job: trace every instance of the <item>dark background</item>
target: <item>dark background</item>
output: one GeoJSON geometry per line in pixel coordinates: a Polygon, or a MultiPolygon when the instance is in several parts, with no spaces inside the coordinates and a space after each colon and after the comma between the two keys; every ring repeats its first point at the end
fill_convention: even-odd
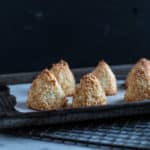
{"type": "Polygon", "coordinates": [[[6,0],[0,2],[0,57],[0,73],[35,71],[40,70],[46,66],[50,66],[52,62],[55,62],[61,58],[68,60],[72,68],[79,67],[93,66],[102,58],[112,65],[118,64],[133,63],[140,57],[145,57],[149,58],[150,54],[150,0],[92,0],[77,0],[75,1],[67,0],[6,0]]]}

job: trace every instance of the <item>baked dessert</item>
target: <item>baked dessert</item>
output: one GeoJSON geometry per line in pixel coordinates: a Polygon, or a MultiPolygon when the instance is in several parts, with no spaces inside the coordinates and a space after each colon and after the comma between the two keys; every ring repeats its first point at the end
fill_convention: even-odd
{"type": "Polygon", "coordinates": [[[52,65],[51,69],[50,69],[53,73],[57,79],[63,90],[66,96],[70,96],[74,94],[75,88],[75,79],[73,73],[71,71],[67,62],[63,60],[61,60],[57,63],[52,65]]]}
{"type": "Polygon", "coordinates": [[[81,78],[80,83],[76,88],[76,90],[73,96],[73,107],[80,107],[87,106],[102,105],[106,104],[106,98],[105,93],[102,88],[99,81],[98,80],[92,73],[88,73],[90,74],[85,75],[81,78]]]}
{"type": "Polygon", "coordinates": [[[29,92],[28,96],[27,105],[28,107],[37,110],[46,110],[59,109],[66,105],[67,101],[65,97],[65,94],[60,85],[57,81],[57,80],[53,74],[53,73],[48,70],[49,69],[44,69],[32,83],[32,85],[29,92]]]}
{"type": "Polygon", "coordinates": [[[110,95],[115,95],[117,92],[117,84],[115,75],[112,71],[108,64],[103,60],[101,60],[98,64],[96,68],[94,69],[92,73],[96,76],[100,83],[107,96],[110,95]]]}
{"type": "Polygon", "coordinates": [[[133,77],[134,71],[137,69],[135,68],[140,68],[140,66],[146,66],[144,65],[148,66],[149,65],[150,67],[150,61],[149,60],[145,58],[142,58],[137,61],[137,62],[132,68],[128,74],[125,82],[125,88],[128,88],[128,84],[129,86],[130,82],[133,78],[132,75],[133,77]]]}
{"type": "Polygon", "coordinates": [[[144,60],[144,62],[142,59],[142,63],[141,61],[137,66],[136,65],[132,71],[132,73],[130,77],[129,84],[128,82],[128,87],[125,94],[125,100],[128,101],[138,101],[146,99],[150,99],[150,69],[149,62],[147,63],[148,62],[144,60]]]}

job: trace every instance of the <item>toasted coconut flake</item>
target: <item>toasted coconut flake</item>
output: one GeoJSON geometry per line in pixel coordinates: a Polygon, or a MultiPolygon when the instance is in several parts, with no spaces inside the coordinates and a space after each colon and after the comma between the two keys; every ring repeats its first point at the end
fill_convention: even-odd
{"type": "Polygon", "coordinates": [[[135,68],[134,69],[133,73],[132,71],[132,76],[130,76],[130,81],[128,85],[128,87],[125,94],[125,100],[128,101],[138,101],[146,99],[150,99],[150,69],[148,65],[139,65],[135,68]]]}
{"type": "Polygon", "coordinates": [[[97,77],[102,87],[105,92],[106,95],[115,95],[117,92],[117,86],[115,74],[114,74],[109,66],[106,62],[102,60],[102,62],[101,60],[95,69],[94,69],[92,73],[97,77]]]}
{"type": "Polygon", "coordinates": [[[70,96],[74,94],[75,88],[75,79],[73,73],[71,71],[67,62],[63,60],[61,60],[61,61],[55,64],[53,64],[51,69],[50,69],[53,73],[57,79],[63,90],[66,96],[70,96]]]}
{"type": "Polygon", "coordinates": [[[80,83],[76,88],[75,94],[73,96],[73,107],[80,107],[87,106],[102,105],[106,104],[106,97],[104,92],[100,84],[100,83],[96,77],[91,73],[90,74],[84,75],[80,81],[80,83]]]}
{"type": "Polygon", "coordinates": [[[52,72],[51,73],[48,69],[44,69],[33,82],[28,95],[27,106],[30,108],[37,110],[46,110],[59,109],[63,107],[66,103],[67,102],[65,96],[65,95],[60,85],[55,77],[52,72]]]}

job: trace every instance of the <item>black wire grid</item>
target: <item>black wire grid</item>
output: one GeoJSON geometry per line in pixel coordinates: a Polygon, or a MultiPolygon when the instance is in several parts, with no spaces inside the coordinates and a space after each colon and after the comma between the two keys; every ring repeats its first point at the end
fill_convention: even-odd
{"type": "Polygon", "coordinates": [[[48,127],[50,126],[38,127],[27,128],[21,129],[9,130],[5,131],[10,134],[31,138],[43,140],[48,140],[63,143],[77,145],[81,145],[89,147],[108,149],[110,148],[121,149],[144,149],[142,150],[150,149],[150,121],[147,117],[146,119],[135,120],[131,119],[127,121],[108,121],[96,121],[80,123],[61,125],[48,127]]]}

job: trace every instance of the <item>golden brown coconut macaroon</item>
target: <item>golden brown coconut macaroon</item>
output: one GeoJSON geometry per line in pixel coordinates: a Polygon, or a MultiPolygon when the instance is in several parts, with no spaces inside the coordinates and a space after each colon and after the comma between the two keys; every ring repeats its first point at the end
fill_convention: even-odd
{"type": "Polygon", "coordinates": [[[75,90],[75,79],[73,73],[71,71],[67,62],[63,60],[61,60],[57,63],[52,65],[52,68],[50,69],[53,73],[57,79],[63,90],[66,96],[70,96],[74,94],[75,90]]]}
{"type": "Polygon", "coordinates": [[[101,85],[107,96],[110,95],[115,95],[117,92],[117,84],[115,75],[112,71],[108,64],[105,61],[101,60],[98,64],[96,68],[94,69],[92,73],[97,77],[100,82],[101,85]]]}
{"type": "Polygon", "coordinates": [[[149,64],[145,63],[143,64],[145,65],[138,65],[138,67],[135,67],[133,73],[132,71],[132,76],[130,77],[130,81],[128,85],[128,87],[125,94],[125,100],[128,101],[137,101],[146,99],[150,99],[150,68],[149,64]]]}
{"type": "Polygon", "coordinates": [[[102,105],[106,104],[106,97],[104,92],[100,84],[100,83],[96,77],[91,73],[90,73],[86,75],[85,75],[81,78],[80,83],[76,88],[75,94],[73,96],[73,107],[80,107],[87,106],[102,105]]]}
{"type": "Polygon", "coordinates": [[[135,68],[139,68],[141,66],[149,65],[150,67],[150,61],[149,60],[145,58],[140,58],[142,59],[139,59],[135,65],[133,65],[132,69],[130,71],[127,76],[125,83],[125,88],[128,88],[128,85],[131,83],[129,82],[133,79],[132,75],[133,77],[134,71],[137,69],[135,68]]]}
{"type": "Polygon", "coordinates": [[[28,95],[27,106],[30,108],[37,110],[46,110],[59,109],[63,107],[67,102],[65,96],[65,94],[62,89],[60,85],[55,77],[52,72],[51,73],[48,69],[44,69],[33,82],[28,95]]]}

